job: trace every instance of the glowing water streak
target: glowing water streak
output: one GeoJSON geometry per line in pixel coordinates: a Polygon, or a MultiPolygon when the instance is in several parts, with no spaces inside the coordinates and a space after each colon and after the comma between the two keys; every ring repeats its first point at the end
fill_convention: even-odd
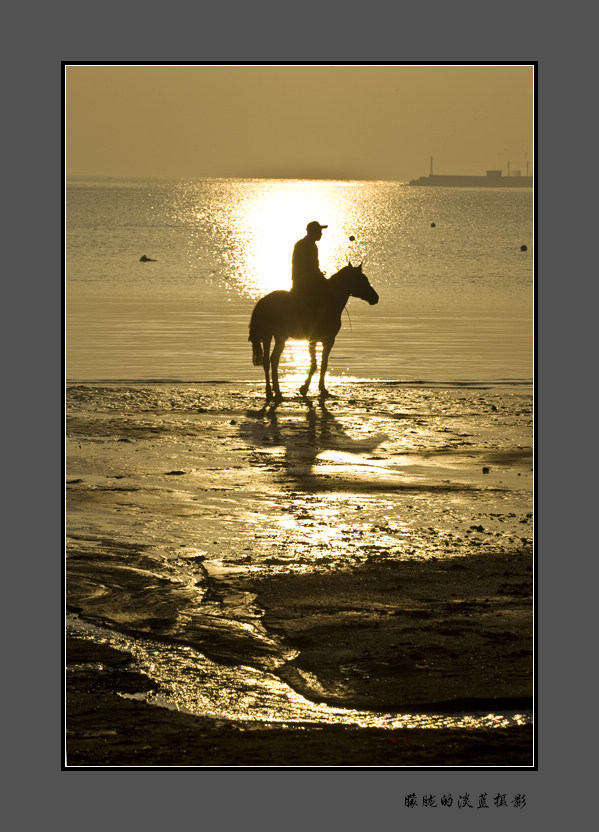
{"type": "MultiPolygon", "coordinates": [[[[533,720],[531,714],[522,712],[505,714],[476,712],[455,714],[381,713],[332,707],[313,703],[294,691],[274,674],[242,665],[231,667],[214,663],[188,645],[168,645],[144,639],[133,639],[109,630],[104,630],[70,616],[66,634],[87,638],[132,654],[136,662],[136,669],[160,684],[160,692],[140,693],[126,696],[160,706],[220,721],[258,725],[275,724],[279,726],[323,725],[339,725],[393,729],[404,728],[503,728],[528,724],[533,720]]],[[[310,684],[318,684],[311,676],[310,684]]]]}

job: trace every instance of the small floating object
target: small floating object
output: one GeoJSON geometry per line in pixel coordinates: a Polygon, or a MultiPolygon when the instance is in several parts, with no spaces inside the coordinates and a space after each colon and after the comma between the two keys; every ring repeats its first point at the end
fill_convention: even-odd
{"type": "Polygon", "coordinates": [[[434,222],[432,222],[431,225],[432,228],[435,228],[436,227],[436,223],[434,222]]]}
{"type": "Polygon", "coordinates": [[[490,472],[490,468],[488,467],[483,467],[482,469],[482,473],[484,474],[488,474],[490,472]]]}
{"type": "Polygon", "coordinates": [[[145,254],[140,257],[140,262],[155,262],[157,261],[153,259],[148,257],[145,254]]]}
{"type": "Polygon", "coordinates": [[[525,251],[527,251],[527,246],[523,244],[522,246],[521,244],[520,250],[524,252],[525,251]]]}
{"type": "Polygon", "coordinates": [[[355,241],[355,236],[350,234],[349,239],[351,242],[355,241]]]}

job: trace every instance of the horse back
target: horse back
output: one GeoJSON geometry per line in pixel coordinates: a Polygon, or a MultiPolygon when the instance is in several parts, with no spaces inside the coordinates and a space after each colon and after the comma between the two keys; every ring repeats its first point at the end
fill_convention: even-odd
{"type": "Polygon", "coordinates": [[[276,320],[276,315],[284,315],[286,318],[290,313],[293,307],[293,299],[290,292],[285,290],[274,290],[260,299],[255,306],[252,315],[252,319],[269,320],[276,320]]]}

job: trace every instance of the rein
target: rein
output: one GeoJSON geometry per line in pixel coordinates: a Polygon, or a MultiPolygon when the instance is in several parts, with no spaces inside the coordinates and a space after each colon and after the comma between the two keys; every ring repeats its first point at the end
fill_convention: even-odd
{"type": "MultiPolygon", "coordinates": [[[[347,302],[349,301],[349,297],[348,297],[343,307],[347,315],[349,323],[350,329],[350,331],[353,331],[350,314],[347,308],[347,302]]],[[[332,276],[335,277],[340,273],[336,273],[337,274],[332,276]]]]}

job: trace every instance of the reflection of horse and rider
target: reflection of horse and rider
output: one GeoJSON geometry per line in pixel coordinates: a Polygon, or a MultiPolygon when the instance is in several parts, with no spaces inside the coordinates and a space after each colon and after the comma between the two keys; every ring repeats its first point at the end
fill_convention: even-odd
{"type": "MultiPolygon", "coordinates": [[[[244,440],[261,448],[266,444],[283,449],[284,453],[269,459],[268,465],[285,479],[293,479],[303,488],[310,490],[324,489],[328,491],[344,487],[348,473],[345,465],[335,468],[339,475],[328,473],[323,477],[316,466],[319,455],[326,450],[346,455],[353,455],[362,472],[367,471],[362,455],[372,453],[381,443],[389,438],[385,433],[369,434],[358,439],[348,432],[345,425],[328,410],[323,400],[318,410],[306,399],[308,405],[303,419],[297,417],[296,413],[286,418],[279,418],[276,408],[266,406],[259,411],[248,410],[246,414],[249,418],[241,424],[239,431],[244,440]]],[[[367,490],[375,486],[370,478],[364,478],[363,472],[360,476],[361,484],[352,476],[352,490],[359,488],[367,490]]]]}
{"type": "Polygon", "coordinates": [[[322,352],[319,385],[320,397],[327,396],[324,380],[328,364],[328,357],[341,326],[341,314],[351,296],[360,298],[373,305],[378,302],[378,295],[362,271],[361,265],[355,267],[350,263],[328,279],[320,269],[317,244],[326,225],[313,221],[306,226],[306,235],[295,244],[292,257],[292,291],[275,290],[259,300],[251,315],[249,340],[252,344],[253,364],[263,366],[266,384],[266,399],[277,402],[282,400],[278,379],[278,364],[287,339],[294,338],[309,341],[310,367],[308,377],[300,389],[301,395],[306,396],[313,375],[317,368],[316,345],[322,342],[322,352]],[[275,344],[271,355],[270,348],[273,337],[275,344]]]}

